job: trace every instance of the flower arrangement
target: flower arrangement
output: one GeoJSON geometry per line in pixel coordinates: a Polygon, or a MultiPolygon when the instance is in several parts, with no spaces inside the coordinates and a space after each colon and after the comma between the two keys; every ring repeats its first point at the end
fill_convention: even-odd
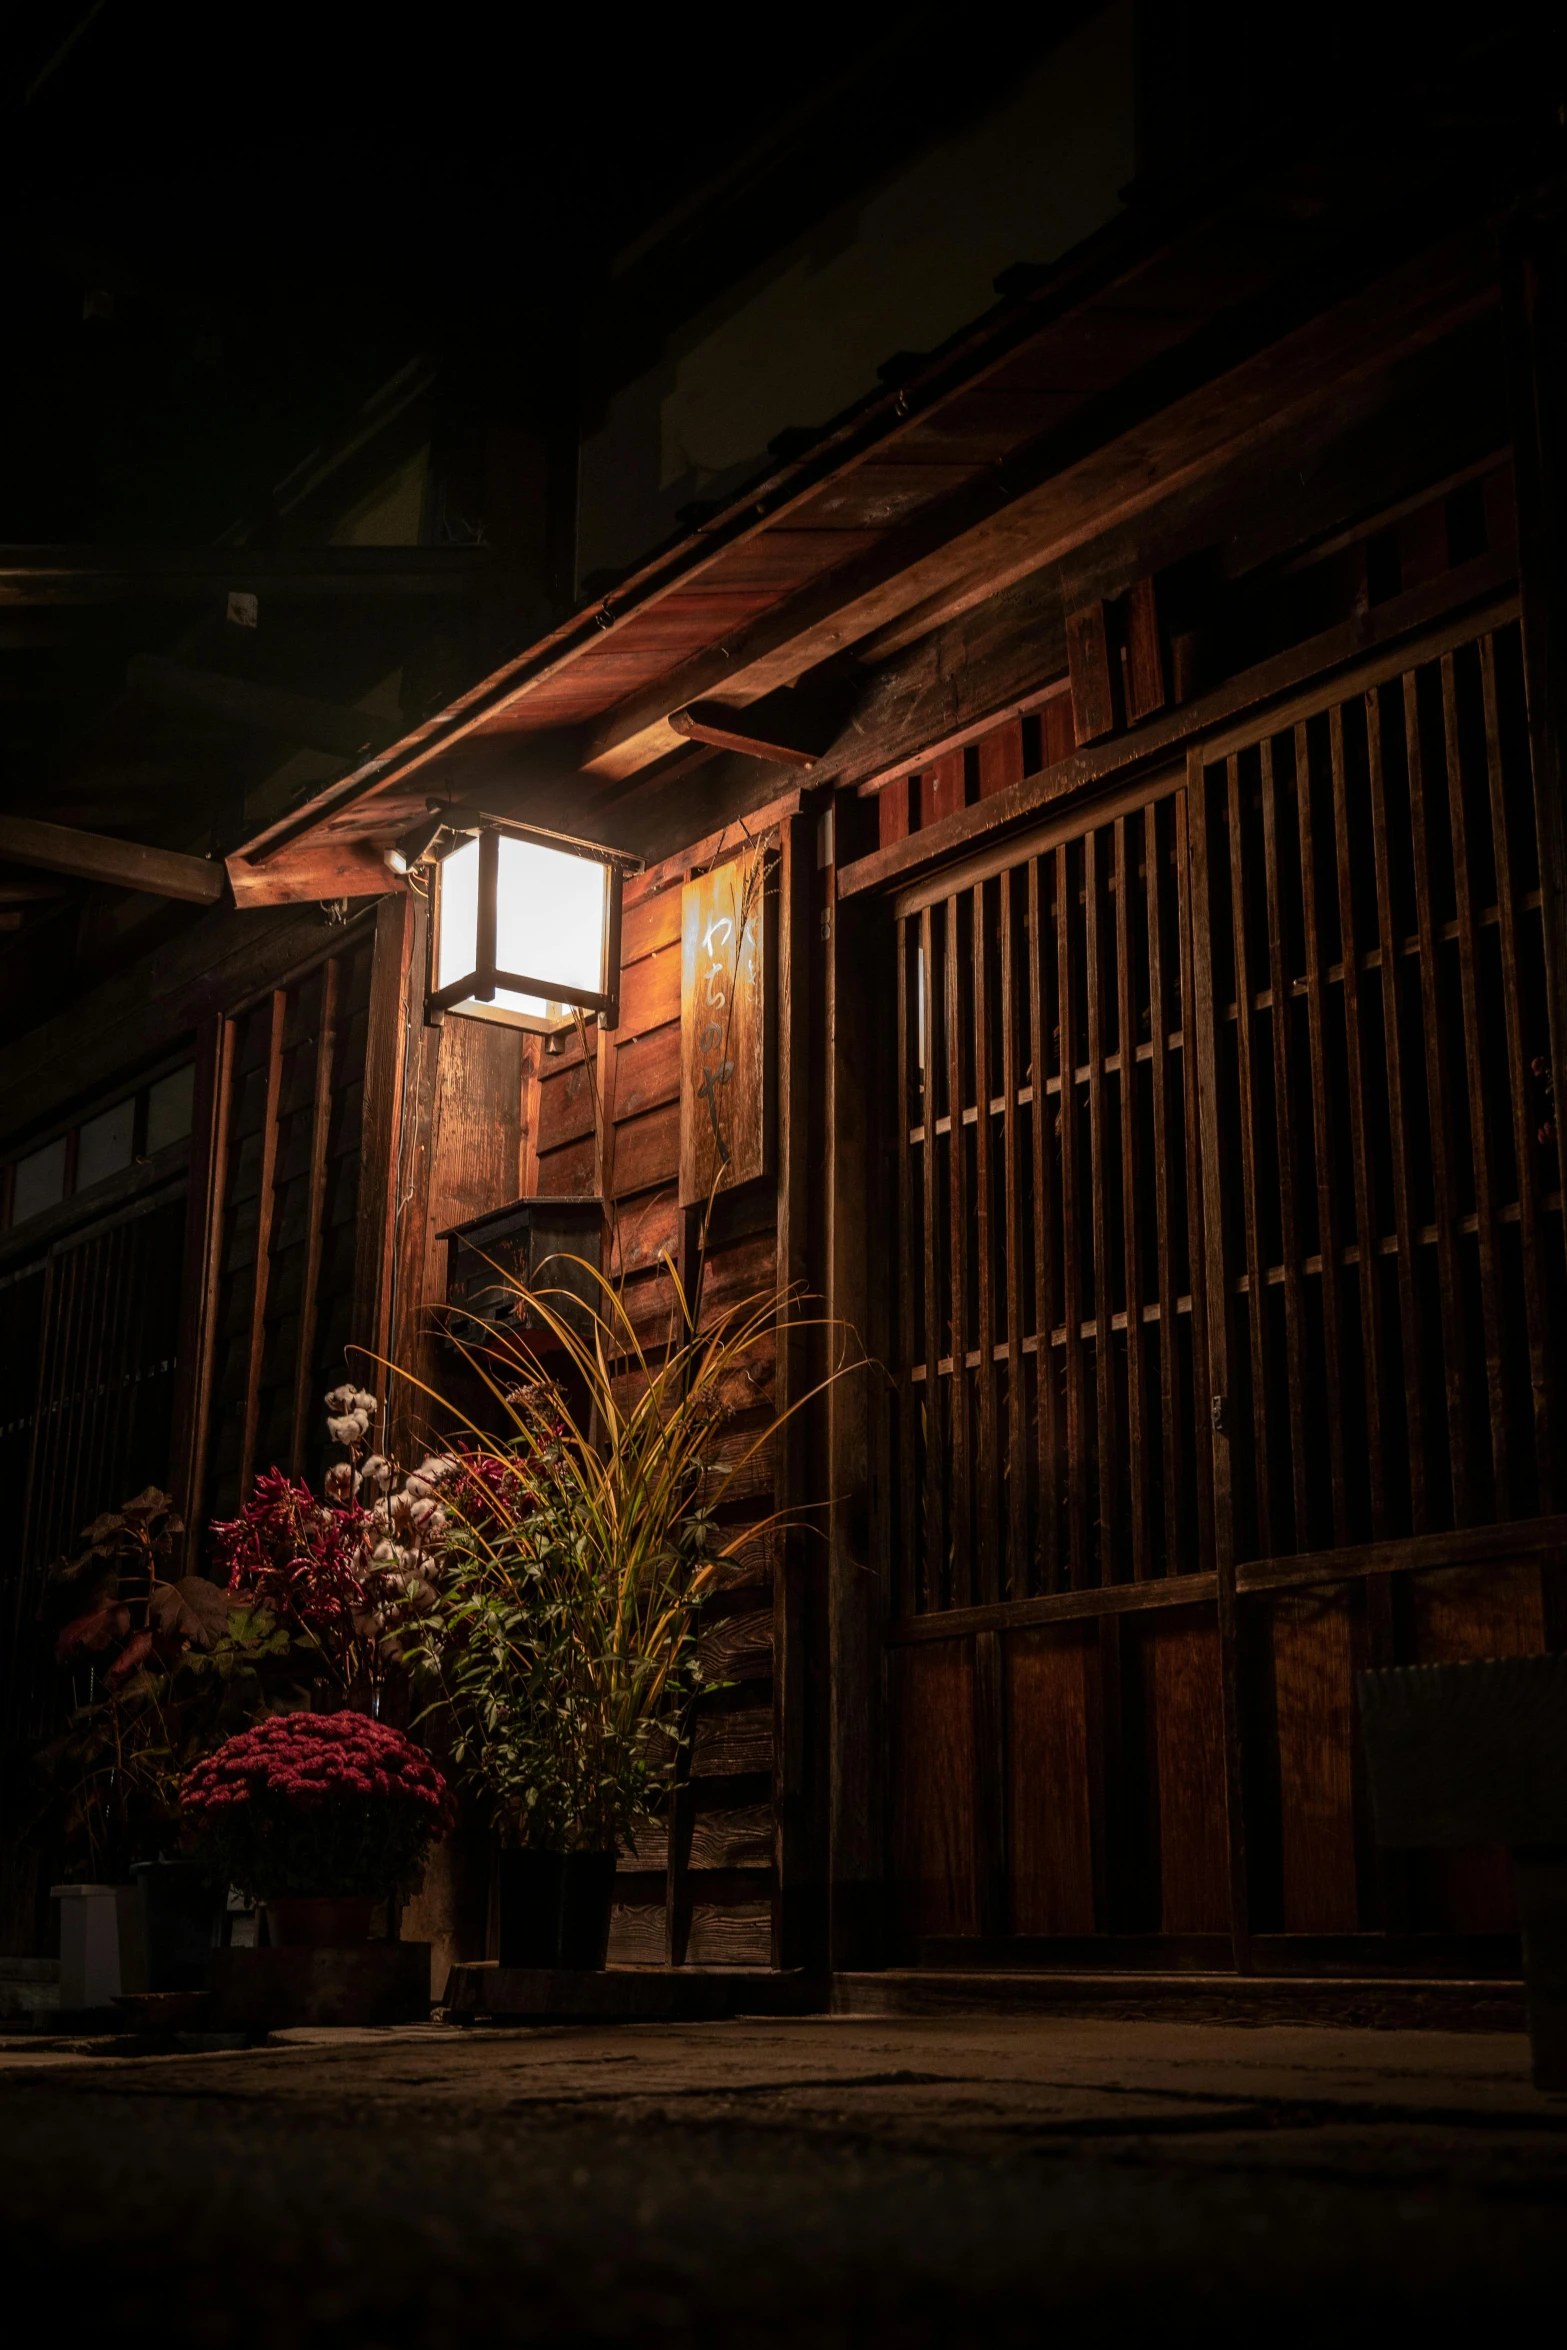
{"type": "Polygon", "coordinates": [[[273,1716],[231,1739],[186,1775],[180,1803],[192,1849],[219,1877],[260,1899],[379,1897],[417,1884],[430,1841],[450,1831],[454,1813],[446,1782],[418,1747],[396,1730],[353,1711],[323,1715],[299,1713],[273,1716]]]}
{"type": "Polygon", "coordinates": [[[233,1520],[214,1523],[210,1532],[231,1593],[245,1591],[276,1612],[340,1700],[380,1713],[388,1666],[397,1663],[396,1625],[434,1602],[429,1562],[447,1532],[437,1490],[457,1467],[447,1456],[430,1457],[405,1478],[383,1453],[367,1453],[377,1398],[346,1384],[326,1396],[328,1433],[350,1456],[326,1470],[324,1499],[277,1467],[257,1477],[251,1497],[233,1520]]]}

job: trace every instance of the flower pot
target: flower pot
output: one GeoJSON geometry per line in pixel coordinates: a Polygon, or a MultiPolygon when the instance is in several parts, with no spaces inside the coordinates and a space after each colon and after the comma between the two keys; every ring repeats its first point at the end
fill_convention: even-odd
{"type": "Polygon", "coordinates": [[[268,1900],[265,1905],[270,1940],[273,1946],[335,1949],[368,1942],[374,1900],[370,1897],[329,1897],[268,1900]]]}
{"type": "Polygon", "coordinates": [[[212,1949],[220,1944],[226,1892],[201,1865],[188,1861],[162,1860],[133,1864],[131,1874],[137,1890],[145,1960],[145,1991],[149,1994],[200,1992],[208,1985],[212,1949]]]}
{"type": "Polygon", "coordinates": [[[499,1869],[499,1963],[505,1968],[595,1970],[605,1965],[616,1872],[615,1852],[559,1852],[502,1850],[499,1869]]]}

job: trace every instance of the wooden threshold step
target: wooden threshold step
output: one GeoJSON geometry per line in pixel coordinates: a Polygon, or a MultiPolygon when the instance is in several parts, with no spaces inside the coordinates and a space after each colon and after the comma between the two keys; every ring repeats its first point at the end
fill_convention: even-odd
{"type": "Polygon", "coordinates": [[[1413,1977],[1244,1976],[1187,1971],[1157,1974],[1147,1971],[1081,1973],[888,1969],[880,1972],[835,1973],[830,1982],[830,2012],[842,2015],[1072,2015],[1176,2022],[1302,2023],[1406,2029],[1525,2031],[1524,1983],[1506,1978],[1447,1980],[1413,1977]]]}
{"type": "Polygon", "coordinates": [[[447,2022],[563,2023],[572,2021],[687,2022],[716,2020],[733,2016],[782,2016],[824,2012],[828,2001],[825,1980],[800,1971],[739,1967],[609,1967],[599,1971],[541,1970],[503,1967],[492,1961],[456,1965],[451,1969],[442,2004],[447,2022]]]}

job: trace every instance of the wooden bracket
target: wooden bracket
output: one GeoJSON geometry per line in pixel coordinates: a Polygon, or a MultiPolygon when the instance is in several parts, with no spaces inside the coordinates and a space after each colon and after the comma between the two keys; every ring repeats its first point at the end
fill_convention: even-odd
{"type": "Polygon", "coordinates": [[[672,713],[667,723],[682,737],[759,758],[808,768],[828,750],[838,730],[836,713],[786,688],[743,707],[702,700],[672,713]]]}

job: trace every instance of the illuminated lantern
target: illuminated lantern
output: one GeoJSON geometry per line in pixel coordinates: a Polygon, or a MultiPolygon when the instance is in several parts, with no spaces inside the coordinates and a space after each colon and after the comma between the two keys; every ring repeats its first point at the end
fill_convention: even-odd
{"type": "MultiPolygon", "coordinates": [[[[420,851],[435,860],[428,1011],[485,1019],[544,1033],[569,1024],[578,1010],[596,1014],[611,1028],[617,1021],[622,874],[640,862],[606,848],[486,816],[472,820],[476,829],[420,851]]],[[[462,818],[452,810],[447,823],[460,827],[462,818]]]]}

